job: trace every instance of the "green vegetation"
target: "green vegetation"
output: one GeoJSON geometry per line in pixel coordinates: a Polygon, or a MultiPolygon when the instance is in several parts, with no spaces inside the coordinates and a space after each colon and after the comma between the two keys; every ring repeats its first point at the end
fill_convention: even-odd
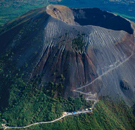
{"type": "MultiPolygon", "coordinates": [[[[39,121],[49,121],[57,118],[61,116],[63,111],[69,111],[69,112],[81,109],[91,105],[91,102],[86,103],[88,102],[85,101],[83,96],[79,97],[75,99],[71,97],[67,99],[63,99],[62,95],[64,87],[63,85],[65,78],[61,73],[60,76],[60,83],[49,82],[46,86],[42,86],[42,88],[39,88],[39,84],[41,83],[41,76],[38,76],[33,79],[27,83],[24,82],[22,78],[21,69],[17,70],[15,66],[15,65],[12,64],[12,58],[11,58],[14,53],[13,52],[9,52],[5,54],[7,55],[2,56],[1,59],[1,63],[8,63],[6,64],[2,64],[1,67],[2,71],[0,74],[0,97],[0,110],[2,114],[0,114],[1,123],[3,123],[3,120],[8,122],[8,125],[15,126],[22,126],[39,121]]],[[[27,63],[25,63],[24,67],[27,68],[27,63]]]]}
{"type": "Polygon", "coordinates": [[[135,12],[134,7],[135,3],[134,0],[131,0],[132,3],[126,4],[128,5],[117,2],[116,3],[112,1],[106,0],[106,2],[104,2],[101,0],[94,1],[90,0],[91,1],[84,0],[80,0],[80,2],[76,3],[76,1],[70,0],[66,1],[66,0],[34,0],[36,1],[28,0],[19,1],[17,0],[12,1],[10,0],[1,0],[0,3],[0,25],[2,25],[14,19],[30,10],[34,8],[37,8],[45,6],[51,3],[55,4],[56,3],[57,3],[71,7],[78,8],[83,6],[84,7],[97,7],[111,12],[115,12],[119,15],[130,19],[134,21],[135,21],[134,12],[135,12]]]}
{"type": "Polygon", "coordinates": [[[72,40],[72,48],[76,50],[77,51],[81,51],[82,52],[83,51],[83,47],[84,47],[86,43],[84,43],[82,38],[80,34],[78,37],[72,40]]]}
{"type": "MultiPolygon", "coordinates": [[[[42,85],[41,79],[42,75],[38,75],[29,81],[29,82],[24,78],[27,74],[23,72],[24,69],[28,69],[29,65],[28,63],[25,63],[23,67],[17,68],[15,63],[13,60],[14,52],[9,51],[4,55],[0,57],[0,125],[3,123],[9,123],[6,125],[13,126],[24,126],[33,123],[43,121],[49,121],[57,118],[61,116],[63,111],[71,112],[84,109],[90,107],[92,104],[92,102],[86,102],[83,95],[77,98],[70,97],[66,99],[63,98],[65,88],[64,87],[65,78],[63,74],[57,75],[57,71],[53,73],[53,76],[59,78],[59,82],[52,81],[47,83],[46,85],[42,85]]],[[[96,130],[101,130],[105,129],[112,130],[116,129],[131,130],[135,130],[135,105],[131,108],[127,106],[124,102],[115,103],[111,99],[106,97],[101,100],[96,106],[92,114],[83,114],[81,115],[68,117],[61,120],[52,124],[47,124],[34,126],[27,129],[28,130],[63,130],[88,130],[92,129],[96,130]]],[[[8,0],[6,4],[0,3],[0,26],[7,22],[15,18],[29,10],[33,8],[41,7],[46,5],[46,1],[43,0],[31,1],[23,3],[22,4],[16,1],[14,4],[8,0]]],[[[19,32],[16,39],[17,39],[16,43],[21,41],[27,39],[27,35],[32,31],[38,31],[37,24],[35,21],[33,25],[30,24],[25,26],[19,32]]],[[[86,43],[84,43],[80,35],[77,38],[73,39],[72,44],[73,49],[77,50],[82,52],[86,43]]],[[[121,86],[125,89],[129,89],[128,83],[126,82],[121,82],[121,86]]],[[[33,41],[39,41],[38,37],[34,37],[33,41]]],[[[35,55],[36,55],[38,51],[35,51],[35,55]]],[[[69,62],[69,67],[71,64],[69,62]]],[[[22,55],[19,56],[22,57],[22,55]]]]}
{"type": "Polygon", "coordinates": [[[50,82],[45,86],[44,85],[43,90],[45,94],[52,97],[56,97],[57,96],[58,97],[63,96],[64,88],[63,83],[58,83],[50,82]]]}
{"type": "MultiPolygon", "coordinates": [[[[112,100],[105,98],[97,104],[92,114],[84,114],[76,116],[73,116],[67,117],[57,122],[50,124],[39,125],[28,128],[27,129],[27,130],[31,130],[35,129],[40,130],[45,130],[43,129],[51,130],[55,129],[56,130],[63,130],[61,129],[70,130],[91,130],[93,129],[102,130],[106,129],[107,130],[121,129],[126,130],[134,130],[135,128],[134,121],[135,123],[135,118],[132,113],[131,109],[127,106],[126,106],[124,102],[120,102],[119,104],[112,102],[112,100]]],[[[16,111],[18,114],[15,113],[11,114],[11,111],[6,113],[6,115],[4,112],[4,119],[8,118],[9,120],[8,121],[10,125],[15,125],[16,127],[16,124],[21,125],[19,124],[23,125],[22,122],[26,124],[32,123],[38,121],[42,121],[51,120],[58,117],[55,115],[59,115],[62,114],[58,111],[63,111],[64,109],[62,105],[62,102],[54,100],[51,99],[45,96],[41,95],[41,98],[43,98],[43,100],[38,101],[32,103],[34,104],[31,108],[30,104],[32,104],[30,99],[29,104],[27,101],[26,104],[28,104],[27,108],[23,113],[23,111],[20,107],[20,111],[16,111]],[[50,100],[52,105],[49,105],[49,101],[50,100]],[[14,118],[14,116],[16,116],[19,118],[14,118]],[[38,107],[36,106],[40,106],[40,110],[38,107]],[[35,111],[35,113],[32,112],[35,111]]],[[[69,104],[75,100],[73,99],[68,99],[67,102],[69,104]]],[[[79,103],[81,102],[77,102],[75,103],[79,103]]]]}
{"type": "Polygon", "coordinates": [[[103,129],[110,130],[115,130],[119,129],[128,130],[126,129],[131,130],[135,129],[134,122],[135,122],[135,118],[132,113],[130,109],[122,102],[119,104],[114,103],[109,99],[104,99],[104,100],[99,102],[96,107],[93,113],[91,114],[84,114],[77,116],[65,118],[64,120],[51,124],[41,125],[32,127],[27,130],[37,129],[44,130],[42,129],[53,130],[51,129],[59,130],[63,129],[68,130],[105,130],[103,129]]]}
{"type": "Polygon", "coordinates": [[[31,0],[21,1],[13,0],[15,1],[7,0],[2,0],[4,1],[0,1],[0,25],[2,25],[16,18],[21,15],[22,15],[28,11],[34,8],[44,7],[45,6],[49,4],[48,1],[49,0],[37,0],[33,1],[31,0]]]}
{"type": "MultiPolygon", "coordinates": [[[[68,97],[68,99],[64,99],[62,95],[64,86],[63,85],[65,78],[62,74],[59,75],[60,79],[59,83],[54,82],[50,82],[44,86],[39,87],[41,83],[41,75],[37,76],[29,81],[28,83],[24,82],[21,68],[16,70],[15,63],[13,66],[12,60],[13,52],[9,52],[0,58],[0,62],[2,63],[1,68],[2,70],[0,74],[0,123],[5,123],[7,122],[9,126],[24,126],[33,123],[43,121],[49,121],[57,118],[61,116],[63,111],[71,112],[84,109],[90,107],[92,104],[92,102],[86,102],[83,95],[77,98],[68,97]]],[[[135,120],[135,116],[132,114],[135,110],[134,105],[132,109],[123,102],[113,102],[109,97],[105,97],[97,104],[92,114],[89,113],[76,116],[67,117],[57,122],[51,124],[37,125],[26,129],[29,130],[45,130],[43,129],[51,130],[55,129],[56,130],[79,130],[77,129],[83,130],[87,130],[94,129],[101,130],[103,129],[112,130],[116,129],[131,130],[135,129],[135,125],[134,124],[135,120]]],[[[24,67],[27,68],[27,63],[25,63],[24,67]]]]}

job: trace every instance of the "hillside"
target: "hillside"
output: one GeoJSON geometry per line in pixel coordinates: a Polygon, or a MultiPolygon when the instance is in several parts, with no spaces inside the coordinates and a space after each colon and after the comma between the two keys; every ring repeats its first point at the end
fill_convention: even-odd
{"type": "Polygon", "coordinates": [[[58,3],[58,0],[33,0],[35,1],[29,0],[21,0],[23,1],[17,0],[1,0],[0,3],[0,25],[2,25],[14,19],[30,10],[34,8],[37,8],[45,6],[49,4],[50,3],[58,3]]]}
{"type": "Polygon", "coordinates": [[[133,29],[130,22],[118,16],[100,10],[96,8],[90,9],[81,9],[83,10],[75,9],[69,9],[68,7],[55,5],[51,5],[46,8],[41,8],[33,10],[18,18],[12,22],[6,24],[1,31],[0,39],[1,43],[0,53],[3,54],[7,51],[9,58],[12,58],[11,64],[15,64],[17,71],[19,68],[19,75],[23,74],[23,79],[27,81],[33,78],[37,77],[41,78],[39,85],[40,87],[45,85],[50,82],[57,83],[62,83],[61,88],[62,94],[64,97],[71,96],[77,96],[79,93],[72,91],[77,89],[81,94],[81,92],[88,93],[89,91],[93,94],[97,92],[98,96],[105,95],[109,95],[115,97],[119,94],[127,100],[131,101],[134,97],[134,84],[133,80],[134,76],[133,70],[134,72],[134,34],[133,29]],[[130,89],[126,93],[120,85],[121,81],[123,83],[127,81],[130,89]],[[97,80],[94,83],[89,85],[93,80],[97,80]],[[85,88],[81,86],[86,85],[85,88]],[[106,90],[103,92],[105,86],[106,90]]]}
{"type": "MultiPolygon", "coordinates": [[[[86,108],[92,105],[93,101],[100,100],[92,116],[87,114],[84,117],[87,123],[87,115],[89,124],[93,119],[100,126],[103,118],[105,118],[105,123],[109,114],[114,116],[107,122],[108,126],[105,124],[99,128],[104,129],[107,127],[111,127],[110,122],[113,122],[112,128],[123,129],[134,129],[134,116],[130,107],[134,105],[135,97],[134,90],[135,92],[135,85],[134,80],[135,76],[134,55],[135,44],[134,23],[124,18],[96,8],[85,8],[79,9],[69,8],[65,6],[57,5],[48,5],[48,6],[32,10],[10,22],[5,24],[0,31],[0,81],[0,109],[2,122],[8,122],[9,125],[14,126],[23,126],[35,122],[44,120],[45,121],[54,119],[62,115],[62,111],[70,111],[70,112],[86,108]],[[98,118],[102,109],[105,117],[98,118]],[[127,115],[121,116],[124,112],[130,113],[127,115]],[[112,111],[112,104],[116,107],[112,111]],[[118,121],[123,125],[118,126],[118,121]],[[105,107],[108,111],[104,111],[105,107]],[[124,122],[128,122],[127,126],[124,122]],[[115,114],[120,112],[120,115],[115,114]]],[[[93,128],[98,128],[95,126],[90,126],[93,128]]],[[[78,123],[80,119],[77,119],[78,122],[73,123],[78,123]]],[[[53,129],[54,125],[49,129],[53,129]]],[[[36,129],[40,129],[37,125],[36,129]]],[[[76,118],[82,118],[81,116],[76,118]]]]}

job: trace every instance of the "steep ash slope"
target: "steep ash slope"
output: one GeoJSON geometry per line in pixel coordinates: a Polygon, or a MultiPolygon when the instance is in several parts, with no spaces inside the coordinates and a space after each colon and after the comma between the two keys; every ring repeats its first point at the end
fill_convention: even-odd
{"type": "MultiPolygon", "coordinates": [[[[73,96],[78,96],[80,92],[87,93],[88,98],[90,98],[88,92],[93,93],[97,93],[97,97],[103,96],[107,96],[116,97],[117,95],[123,97],[128,103],[132,103],[131,100],[135,98],[134,95],[134,87],[135,85],[134,80],[135,76],[134,55],[134,33],[133,28],[131,23],[125,19],[114,15],[107,12],[104,12],[98,9],[69,9],[68,7],[56,5],[50,5],[45,8],[36,9],[31,11],[12,22],[7,24],[1,31],[0,40],[0,53],[3,54],[7,51],[14,54],[12,57],[14,65],[16,63],[16,68],[21,70],[24,74],[23,78],[27,81],[32,78],[40,76],[41,80],[39,87],[44,87],[45,83],[51,82],[58,83],[63,82],[64,87],[61,88],[62,94],[64,97],[73,96]]],[[[58,91],[56,95],[59,93],[58,91]]]]}

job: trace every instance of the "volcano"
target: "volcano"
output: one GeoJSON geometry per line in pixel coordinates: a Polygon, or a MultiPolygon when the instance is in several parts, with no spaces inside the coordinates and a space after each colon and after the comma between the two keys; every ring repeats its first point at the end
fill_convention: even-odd
{"type": "Polygon", "coordinates": [[[45,87],[48,82],[58,83],[63,82],[62,95],[66,98],[70,96],[77,97],[83,93],[87,99],[101,98],[106,95],[115,99],[123,98],[128,104],[132,104],[132,102],[135,98],[135,93],[134,95],[135,87],[135,56],[134,52],[135,46],[135,32],[134,34],[135,25],[134,23],[124,18],[108,12],[101,10],[97,8],[90,8],[74,9],[70,8],[60,5],[49,5],[46,7],[32,10],[23,15],[11,22],[4,25],[0,31],[0,54],[3,55],[8,52],[12,58],[11,62],[15,65],[15,69],[20,69],[20,73],[23,73],[23,79],[27,82],[36,77],[40,77],[40,83],[38,84],[39,88],[45,87]]]}

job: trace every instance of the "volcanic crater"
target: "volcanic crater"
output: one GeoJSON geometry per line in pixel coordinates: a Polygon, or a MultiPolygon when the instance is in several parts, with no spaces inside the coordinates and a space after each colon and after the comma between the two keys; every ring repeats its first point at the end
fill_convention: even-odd
{"type": "MultiPolygon", "coordinates": [[[[134,83],[135,75],[135,58],[134,51],[135,47],[134,28],[134,23],[119,16],[101,10],[96,8],[88,9],[71,9],[67,7],[60,5],[49,5],[49,6],[33,10],[23,15],[11,22],[6,24],[1,30],[0,37],[0,53],[3,54],[7,51],[14,53],[13,57],[13,62],[16,66],[16,69],[20,69],[24,74],[23,78],[28,82],[31,79],[39,76],[40,78],[39,88],[44,87],[49,82],[58,83],[62,83],[64,87],[61,88],[62,95],[66,98],[70,96],[76,97],[83,94],[88,98],[98,98],[104,96],[109,96],[116,99],[122,97],[127,103],[132,104],[132,100],[135,99],[134,90],[135,92],[135,81],[134,83]],[[123,90],[121,86],[121,82],[123,79],[127,81],[130,87],[130,91],[123,90]],[[92,97],[91,94],[96,95],[96,97],[92,97]]],[[[57,95],[59,92],[57,90],[57,95]]]]}

